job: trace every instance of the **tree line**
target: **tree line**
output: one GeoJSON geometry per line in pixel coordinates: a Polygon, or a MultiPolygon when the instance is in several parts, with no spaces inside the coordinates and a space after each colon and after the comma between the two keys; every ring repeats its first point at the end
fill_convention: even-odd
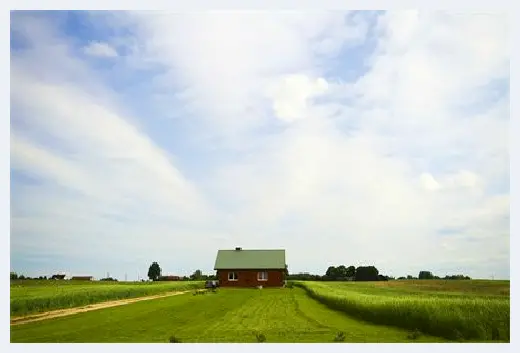
{"type": "MultiPolygon", "coordinates": [[[[331,266],[327,268],[325,274],[321,275],[305,273],[295,274],[290,274],[286,277],[289,280],[328,281],[382,281],[395,280],[395,277],[380,274],[378,269],[374,266],[360,266],[356,267],[352,265],[347,267],[343,265],[331,266]]],[[[470,280],[470,276],[460,275],[447,275],[441,278],[441,277],[433,275],[431,271],[420,271],[417,277],[410,275],[409,276],[396,278],[400,280],[427,279],[433,280],[435,279],[454,280],[470,280]]]]}
{"type": "MultiPolygon", "coordinates": [[[[147,275],[150,280],[155,281],[166,281],[171,280],[172,276],[162,276],[162,270],[160,266],[157,262],[153,262],[149,267],[147,275]]],[[[187,281],[191,280],[195,281],[206,280],[215,280],[217,279],[215,275],[207,275],[203,274],[201,270],[198,269],[193,272],[193,274],[189,276],[184,276],[176,278],[176,280],[180,280],[187,281]]]]}
{"type": "MultiPolygon", "coordinates": [[[[324,275],[319,275],[306,273],[294,274],[289,274],[287,264],[285,270],[287,280],[331,281],[381,281],[396,280],[393,277],[380,274],[378,269],[374,266],[360,266],[356,267],[351,265],[347,267],[343,265],[335,266],[329,266],[324,275]]],[[[399,280],[414,280],[418,279],[433,280],[470,280],[470,277],[462,274],[454,275],[447,275],[443,277],[436,276],[430,271],[420,271],[417,277],[411,275],[403,276],[396,278],[399,280]]],[[[153,262],[149,267],[147,275],[150,280],[155,281],[165,281],[172,280],[170,276],[162,276],[162,270],[160,266],[157,262],[153,262]]],[[[217,280],[216,275],[205,275],[198,269],[189,276],[179,276],[176,280],[188,281],[193,280],[197,281],[204,280],[217,280]]],[[[55,274],[52,277],[42,276],[32,278],[24,275],[19,275],[15,272],[10,272],[10,280],[38,280],[57,279],[55,274]]],[[[114,278],[109,277],[100,279],[100,281],[118,281],[114,278]]]]}

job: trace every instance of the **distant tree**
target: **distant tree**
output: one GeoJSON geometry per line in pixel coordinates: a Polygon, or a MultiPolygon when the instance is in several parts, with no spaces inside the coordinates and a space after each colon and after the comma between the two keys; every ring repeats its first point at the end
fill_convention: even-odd
{"type": "Polygon", "coordinates": [[[26,278],[24,275],[20,275],[18,278],[18,279],[23,280],[27,279],[26,278]]]}
{"type": "Polygon", "coordinates": [[[151,280],[156,281],[161,275],[162,270],[157,262],[153,262],[150,266],[148,272],[148,278],[151,280]]]}
{"type": "Polygon", "coordinates": [[[18,278],[18,274],[15,272],[10,272],[10,280],[17,280],[18,278]]]}
{"type": "Polygon", "coordinates": [[[193,280],[201,280],[203,279],[203,275],[201,270],[198,269],[189,277],[193,280]]]}
{"type": "Polygon", "coordinates": [[[388,277],[383,275],[378,275],[378,281],[388,281],[388,277]]]}
{"type": "Polygon", "coordinates": [[[337,271],[335,266],[329,266],[327,270],[326,269],[325,277],[328,279],[332,280],[336,278],[337,276],[337,271]]]}
{"type": "Polygon", "coordinates": [[[397,278],[399,279],[397,280],[404,280],[407,278],[402,276],[397,278]]]}
{"type": "Polygon", "coordinates": [[[113,281],[117,282],[118,280],[114,278],[110,277],[106,277],[108,278],[103,278],[99,280],[102,281],[113,281]]]}
{"type": "Polygon", "coordinates": [[[448,275],[444,277],[444,279],[449,280],[468,280],[472,279],[468,276],[460,275],[448,275]]]}
{"type": "Polygon", "coordinates": [[[376,267],[372,266],[360,266],[356,268],[355,282],[356,281],[377,281],[378,279],[379,272],[376,267]]]}
{"type": "Polygon", "coordinates": [[[415,279],[413,276],[409,275],[407,275],[406,279],[411,280],[415,279]]]}
{"type": "Polygon", "coordinates": [[[355,266],[351,266],[353,265],[349,266],[346,270],[346,277],[355,277],[356,271],[356,270],[355,266]]]}
{"type": "Polygon", "coordinates": [[[429,271],[420,271],[418,277],[418,279],[432,279],[434,278],[433,274],[429,271]]]}
{"type": "Polygon", "coordinates": [[[336,268],[336,279],[341,280],[341,279],[345,279],[347,276],[347,268],[343,265],[341,265],[336,268]]]}

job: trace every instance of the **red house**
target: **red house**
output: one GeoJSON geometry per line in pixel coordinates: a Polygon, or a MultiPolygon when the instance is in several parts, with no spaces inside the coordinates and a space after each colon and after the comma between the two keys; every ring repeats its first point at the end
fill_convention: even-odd
{"type": "Polygon", "coordinates": [[[218,250],[214,268],[217,272],[220,287],[255,287],[259,286],[266,287],[282,287],[285,282],[285,275],[286,267],[285,250],[243,250],[238,247],[234,250],[218,250]]]}

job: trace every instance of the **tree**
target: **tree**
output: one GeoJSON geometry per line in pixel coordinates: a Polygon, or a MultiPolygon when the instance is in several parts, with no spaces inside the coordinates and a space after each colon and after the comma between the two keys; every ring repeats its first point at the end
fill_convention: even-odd
{"type": "Polygon", "coordinates": [[[10,280],[14,280],[18,279],[18,276],[16,272],[10,272],[10,280]]]}
{"type": "Polygon", "coordinates": [[[203,276],[201,270],[198,269],[190,276],[192,280],[199,280],[203,279],[203,276]]]}
{"type": "Polygon", "coordinates": [[[379,277],[378,279],[379,271],[373,266],[361,266],[356,269],[355,281],[378,281],[379,277]]]}
{"type": "Polygon", "coordinates": [[[336,277],[337,272],[336,267],[332,266],[329,266],[327,270],[325,276],[330,279],[335,279],[336,277]]]}
{"type": "Polygon", "coordinates": [[[148,277],[150,280],[157,281],[160,276],[162,271],[158,263],[157,262],[153,262],[150,266],[148,272],[148,277]]]}
{"type": "Polygon", "coordinates": [[[336,268],[337,279],[345,279],[343,278],[347,277],[347,268],[343,265],[341,265],[336,268]]]}
{"type": "Polygon", "coordinates": [[[355,277],[356,271],[356,270],[355,266],[351,266],[353,265],[349,266],[346,270],[346,277],[355,277]]]}
{"type": "Polygon", "coordinates": [[[418,279],[432,279],[434,278],[433,274],[429,271],[420,271],[418,277],[418,279]]]}

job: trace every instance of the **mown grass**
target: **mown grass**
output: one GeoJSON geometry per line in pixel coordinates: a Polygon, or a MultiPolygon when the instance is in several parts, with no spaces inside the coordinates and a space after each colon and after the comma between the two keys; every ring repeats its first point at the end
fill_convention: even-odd
{"type": "Polygon", "coordinates": [[[113,282],[53,281],[12,281],[10,288],[10,317],[20,316],[57,309],[70,308],[113,300],[132,298],[169,292],[194,289],[203,287],[205,282],[129,282],[125,283],[113,282]]]}
{"type": "MultiPolygon", "coordinates": [[[[510,341],[510,306],[509,291],[492,288],[495,284],[483,285],[482,281],[462,281],[456,284],[445,281],[430,282],[426,281],[413,281],[407,284],[406,281],[398,281],[394,284],[365,283],[311,282],[298,282],[294,284],[306,290],[311,297],[333,309],[341,311],[369,322],[405,328],[455,340],[488,341],[510,341]],[[480,293],[476,290],[472,286],[480,287],[480,293]]],[[[499,284],[504,287],[505,283],[499,284]]]]}
{"type": "Polygon", "coordinates": [[[195,295],[187,294],[131,304],[21,325],[11,326],[11,342],[162,342],[166,343],[171,341],[184,343],[203,342],[256,342],[264,340],[265,343],[282,342],[310,343],[317,342],[447,342],[443,338],[421,335],[412,337],[407,330],[368,323],[351,318],[343,313],[332,310],[311,298],[301,288],[287,289],[221,289],[214,293],[209,292],[204,295],[195,295]]]}

